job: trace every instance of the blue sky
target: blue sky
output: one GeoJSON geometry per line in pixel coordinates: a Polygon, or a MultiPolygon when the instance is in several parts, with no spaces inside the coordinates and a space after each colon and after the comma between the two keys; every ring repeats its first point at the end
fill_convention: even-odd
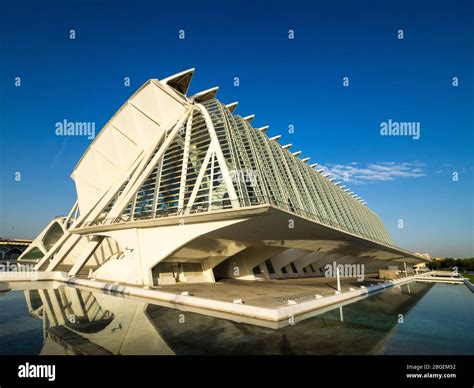
{"type": "Polygon", "coordinates": [[[473,243],[473,124],[474,88],[473,3],[469,1],[284,1],[227,2],[202,0],[198,2],[134,2],[129,4],[118,1],[16,2],[2,7],[0,29],[1,167],[0,236],[33,238],[53,216],[67,213],[75,199],[75,188],[69,174],[91,141],[84,137],[59,137],[55,135],[55,123],[62,120],[95,122],[98,130],[140,85],[150,78],[161,78],[191,67],[197,68],[190,93],[220,85],[218,98],[225,103],[239,100],[237,114],[255,114],[254,126],[270,125],[269,135],[283,134],[281,143],[292,143],[294,151],[299,150],[340,177],[349,172],[348,187],[366,200],[369,206],[379,214],[398,245],[411,250],[445,256],[474,256],[473,243]],[[421,135],[419,141],[407,136],[380,136],[380,123],[390,120],[421,123],[421,135]],[[124,77],[131,77],[131,87],[124,87],[124,77]],[[452,77],[459,77],[459,87],[452,87],[452,77]],[[70,28],[76,30],[76,40],[69,39],[70,28]],[[185,30],[186,39],[178,39],[178,30],[185,30]],[[287,39],[290,28],[295,31],[295,39],[287,39]],[[21,77],[21,87],[15,87],[15,77],[21,77]],[[343,77],[349,77],[349,87],[343,87],[343,77]],[[397,32],[404,30],[404,40],[397,39],[397,32]],[[404,229],[397,228],[399,218],[404,220],[404,229]],[[295,133],[288,134],[288,125],[294,125],[295,133]],[[234,77],[239,77],[241,86],[234,86],[234,77]],[[15,181],[15,172],[21,172],[21,181],[15,181]],[[453,181],[452,173],[459,173],[459,181],[453,181]]]}

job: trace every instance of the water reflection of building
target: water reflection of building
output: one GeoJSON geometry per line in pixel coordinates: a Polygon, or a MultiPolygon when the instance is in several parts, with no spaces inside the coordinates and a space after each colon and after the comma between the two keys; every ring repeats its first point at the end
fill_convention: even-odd
{"type": "Polygon", "coordinates": [[[378,351],[396,325],[399,314],[406,315],[433,285],[430,284],[412,283],[410,292],[403,286],[342,306],[336,306],[331,310],[277,330],[170,308],[135,300],[63,286],[58,288],[24,291],[30,314],[43,320],[44,342],[41,354],[124,354],[159,354],[163,355],[184,354],[366,354],[378,351]]]}
{"type": "Polygon", "coordinates": [[[29,310],[32,315],[43,320],[44,336],[44,343],[41,354],[104,354],[174,354],[160,337],[146,314],[147,303],[114,297],[109,295],[68,287],[60,287],[55,289],[29,290],[24,292],[29,310]]]}

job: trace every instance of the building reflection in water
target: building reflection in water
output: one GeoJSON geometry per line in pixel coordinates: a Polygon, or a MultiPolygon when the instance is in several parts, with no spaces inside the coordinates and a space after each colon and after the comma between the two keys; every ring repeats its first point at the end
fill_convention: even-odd
{"type": "Polygon", "coordinates": [[[127,299],[81,289],[63,286],[55,289],[33,290],[25,291],[26,300],[31,314],[43,320],[43,332],[44,342],[41,355],[61,355],[92,354],[99,355],[122,354],[127,355],[150,354],[175,354],[162,339],[147,315],[146,311],[148,303],[127,299]]]}
{"type": "Polygon", "coordinates": [[[335,305],[331,310],[319,313],[297,323],[276,329],[214,317],[193,312],[179,310],[140,300],[120,297],[99,292],[65,286],[25,291],[25,298],[31,315],[43,321],[43,340],[42,355],[72,355],[83,354],[106,355],[162,355],[185,354],[366,354],[377,353],[391,334],[396,325],[399,314],[405,315],[431,288],[432,284],[413,283],[410,290],[405,286],[391,289],[346,305],[335,305]]]}

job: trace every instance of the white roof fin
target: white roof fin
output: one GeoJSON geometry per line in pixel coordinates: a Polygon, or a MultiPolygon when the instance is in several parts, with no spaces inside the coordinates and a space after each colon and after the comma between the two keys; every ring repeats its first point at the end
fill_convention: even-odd
{"type": "Polygon", "coordinates": [[[225,105],[228,110],[229,108],[229,110],[232,114],[236,108],[238,104],[238,102],[232,102],[232,103],[225,105]]]}
{"type": "Polygon", "coordinates": [[[206,101],[210,99],[215,98],[219,89],[219,87],[215,87],[208,89],[195,94],[190,98],[196,102],[196,103],[200,103],[206,101]]]}
{"type": "Polygon", "coordinates": [[[254,118],[256,116],[253,114],[251,115],[249,115],[245,117],[243,117],[243,120],[247,121],[250,124],[254,118]]]}
{"type": "Polygon", "coordinates": [[[191,81],[196,69],[192,68],[175,74],[165,78],[160,82],[166,84],[184,95],[186,95],[188,91],[191,81]]]}

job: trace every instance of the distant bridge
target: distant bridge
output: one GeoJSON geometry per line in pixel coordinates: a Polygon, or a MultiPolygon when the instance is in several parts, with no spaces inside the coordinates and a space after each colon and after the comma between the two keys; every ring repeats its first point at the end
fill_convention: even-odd
{"type": "Polygon", "coordinates": [[[16,260],[26,249],[32,242],[32,240],[16,239],[10,239],[0,238],[0,260],[16,260]]]}

